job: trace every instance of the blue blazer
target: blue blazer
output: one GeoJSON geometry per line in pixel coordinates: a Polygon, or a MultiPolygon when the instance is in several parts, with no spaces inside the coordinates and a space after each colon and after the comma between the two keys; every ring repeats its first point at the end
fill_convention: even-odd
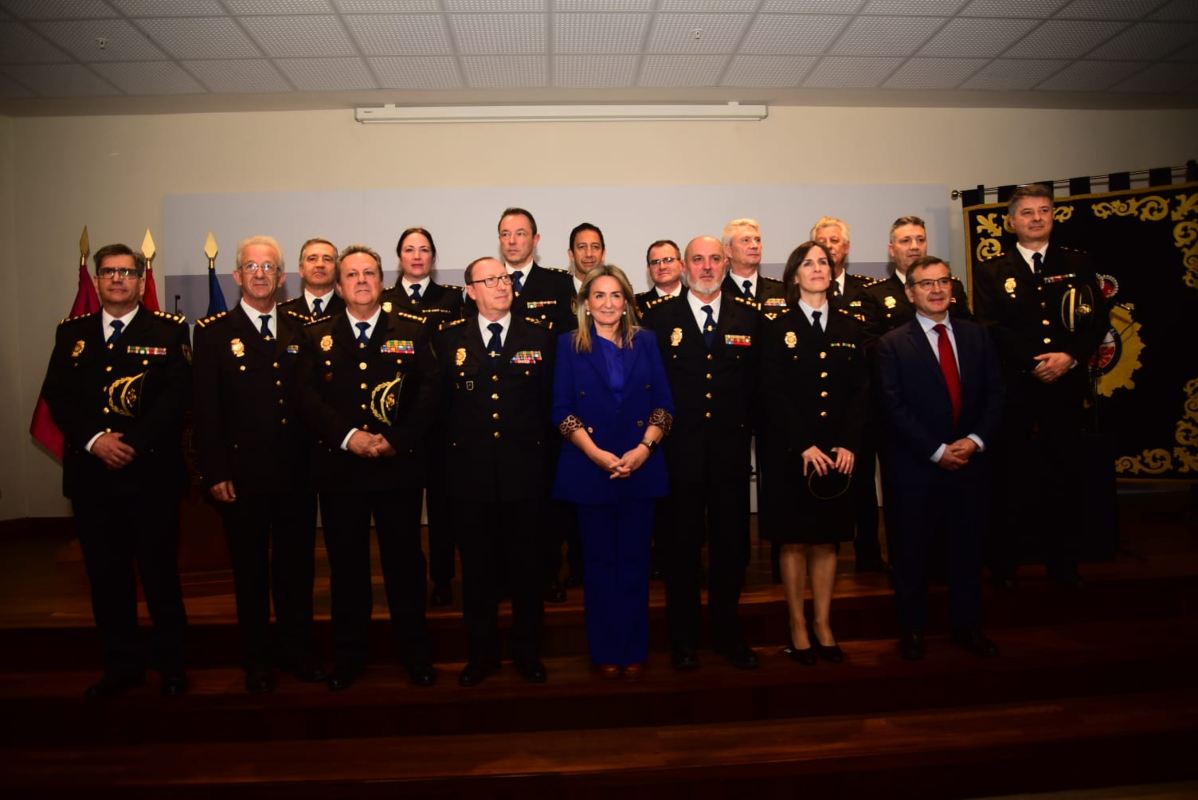
{"type": "MultiPolygon", "coordinates": [[[[579,418],[598,447],[620,456],[643,439],[651,411],[658,408],[673,414],[673,401],[655,337],[650,331],[640,330],[634,336],[631,360],[627,362],[622,401],[618,402],[610,386],[604,359],[595,349],[588,353],[576,352],[571,333],[561,334],[557,346],[552,417],[555,426],[571,415],[579,418]]],[[[558,462],[553,492],[554,498],[578,504],[614,504],[625,498],[647,498],[664,496],[669,489],[663,453],[657,448],[641,467],[626,479],[612,479],[570,441],[564,441],[558,462]]]]}

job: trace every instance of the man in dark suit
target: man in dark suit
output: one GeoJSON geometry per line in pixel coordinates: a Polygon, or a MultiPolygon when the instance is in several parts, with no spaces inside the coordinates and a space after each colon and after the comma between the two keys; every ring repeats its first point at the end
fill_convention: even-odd
{"type": "Polygon", "coordinates": [[[648,275],[652,288],[635,296],[637,307],[643,312],[649,302],[667,296],[673,297],[681,294],[684,290],[681,279],[682,267],[682,259],[681,252],[677,244],[670,239],[656,241],[649,245],[646,256],[648,275]]]}
{"type": "Polygon", "coordinates": [[[982,544],[991,492],[987,447],[997,439],[1002,411],[1003,389],[996,350],[982,326],[950,316],[952,281],[948,264],[932,256],[915,260],[906,273],[907,294],[917,313],[911,321],[881,338],[878,348],[878,369],[887,419],[888,500],[894,504],[892,516],[898,528],[897,544],[901,551],[895,563],[894,580],[902,631],[899,646],[904,659],[922,659],[927,618],[927,564],[930,546],[939,528],[947,530],[952,640],[982,658],[998,655],[998,649],[980,630],[982,544]]]}
{"type": "Polygon", "coordinates": [[[589,222],[582,222],[571,230],[567,255],[570,263],[574,291],[576,295],[581,287],[581,283],[593,268],[603,265],[605,258],[605,241],[601,229],[589,222]]]}
{"type": "Polygon", "coordinates": [[[372,600],[369,540],[373,515],[387,599],[404,666],[414,684],[427,687],[436,681],[425,624],[426,564],[420,541],[420,518],[427,429],[436,412],[441,379],[425,318],[397,310],[387,313],[381,309],[382,271],[379,254],[361,244],[344,248],[338,260],[338,288],[347,308],[344,313],[314,321],[306,325],[295,376],[301,413],[314,436],[314,475],[321,499],[325,541],[329,558],[333,630],[336,662],[328,684],[333,691],[347,688],[358,679],[366,667],[372,600]]]}
{"type": "Polygon", "coordinates": [[[501,657],[498,627],[498,607],[504,578],[512,600],[511,657],[526,681],[541,683],[548,677],[539,655],[543,610],[542,549],[539,534],[549,490],[547,475],[555,453],[553,432],[548,425],[553,373],[553,336],[546,324],[521,319],[510,313],[513,298],[510,279],[503,265],[491,257],[473,261],[465,271],[466,290],[478,309],[478,314],[447,324],[435,341],[445,380],[445,482],[462,556],[464,612],[469,638],[468,661],[458,678],[462,686],[476,685],[498,669],[501,657]]]}
{"type": "Polygon", "coordinates": [[[306,241],[301,247],[298,270],[301,281],[301,291],[298,296],[279,304],[283,312],[296,312],[314,319],[324,316],[338,314],[344,310],[344,303],[335,290],[335,269],[337,258],[337,248],[329,241],[321,238],[313,238],[306,241]]]}
{"type": "Polygon", "coordinates": [[[145,289],[145,259],[124,244],[101,247],[94,256],[101,311],[61,322],[41,393],[64,436],[63,492],[71,501],[91,589],[93,613],[104,645],[104,676],[86,691],[88,697],[113,697],[143,683],[147,662],[138,631],[137,594],[138,574],[154,624],[152,647],[163,695],[180,695],[186,691],[183,644],[186,621],[178,570],[179,500],[186,483],[181,441],[184,413],[190,404],[192,380],[187,326],[182,317],[148,310],[139,303],[145,289]]]}
{"type": "Polygon", "coordinates": [[[728,269],[722,285],[723,291],[734,293],[758,303],[764,308],[776,306],[785,306],[785,288],[780,280],[759,275],[763,250],[759,224],[755,219],[742,218],[733,220],[725,225],[722,238],[728,269]]]}
{"type": "Polygon", "coordinates": [[[269,627],[273,594],[277,622],[281,666],[306,683],[326,679],[312,648],[312,630],[316,498],[308,483],[308,440],[293,403],[294,373],[305,315],[281,311],[273,299],[284,275],[284,260],[277,242],[269,236],[253,236],[239,243],[233,276],[242,293],[238,307],[198,321],[195,336],[195,439],[200,475],[221,512],[232,563],[247,692],[258,694],[274,690],[269,627]]]}
{"type": "Polygon", "coordinates": [[[1089,407],[1093,405],[1093,389],[1088,361],[1109,329],[1108,310],[1088,254],[1051,242],[1053,207],[1050,189],[1042,185],[1019,187],[1010,198],[1008,220],[1019,241],[1010,251],[978,265],[973,274],[978,319],[994,334],[1008,387],[1001,440],[1000,488],[1007,513],[992,541],[991,575],[1001,588],[1012,588],[1021,553],[1017,536],[1022,533],[1041,551],[1052,578],[1066,587],[1080,587],[1077,571],[1083,528],[1077,521],[1079,508],[1091,490],[1085,482],[1089,407]]]}
{"type": "Polygon", "coordinates": [[[727,264],[723,243],[712,236],[694,238],[686,248],[683,265],[689,291],[679,298],[665,298],[649,303],[644,322],[656,335],[675,404],[673,429],[664,446],[670,482],[666,551],[667,611],[675,668],[685,671],[696,668],[700,623],[701,550],[706,539],[709,553],[709,610],[714,648],[738,668],[757,668],[758,658],[744,640],[737,612],[749,551],[749,511],[750,444],[754,422],[757,341],[761,315],[755,302],[723,289],[727,264]]]}

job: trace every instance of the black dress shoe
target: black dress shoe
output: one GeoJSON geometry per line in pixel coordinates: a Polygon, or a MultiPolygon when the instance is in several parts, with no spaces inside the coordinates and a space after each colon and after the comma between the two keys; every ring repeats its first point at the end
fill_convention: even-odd
{"type": "Polygon", "coordinates": [[[836,644],[825,646],[817,641],[813,643],[812,648],[819,657],[831,663],[838,664],[844,662],[844,655],[842,649],[836,644]]]}
{"type": "Polygon", "coordinates": [[[999,655],[999,651],[996,645],[977,628],[955,629],[950,637],[952,641],[966,650],[980,657],[987,658],[992,658],[999,655]]]}
{"type": "Polygon", "coordinates": [[[245,687],[247,692],[251,694],[266,694],[272,692],[275,688],[275,679],[272,673],[269,669],[254,669],[247,670],[245,678],[245,687]]]}
{"type": "Polygon", "coordinates": [[[357,669],[344,669],[339,667],[334,669],[327,679],[327,685],[331,691],[342,691],[353,685],[361,676],[363,670],[357,669]]]}
{"type": "Polygon", "coordinates": [[[924,638],[922,632],[910,631],[902,632],[899,642],[899,650],[902,657],[907,660],[912,661],[922,660],[924,656],[924,638]]]}
{"type": "Polygon", "coordinates": [[[453,601],[453,594],[451,585],[447,583],[445,584],[435,584],[431,592],[430,599],[430,607],[434,608],[438,608],[450,606],[453,601]]]}
{"type": "Polygon", "coordinates": [[[992,584],[995,590],[1001,593],[1010,593],[1016,590],[1017,585],[1017,581],[1014,575],[1000,575],[992,576],[992,584]]]}
{"type": "Polygon", "coordinates": [[[739,643],[719,651],[728,661],[732,665],[737,668],[747,670],[759,668],[759,660],[757,654],[749,647],[743,643],[739,643]]]}
{"type": "Polygon", "coordinates": [[[547,682],[547,670],[544,664],[538,659],[534,659],[527,661],[522,661],[516,662],[516,666],[525,681],[538,684],[547,682]]]}
{"type": "Polygon", "coordinates": [[[161,679],[160,692],[163,697],[176,697],[184,695],[188,688],[188,679],[184,673],[180,672],[178,673],[164,673],[161,679]]]}
{"type": "Polygon", "coordinates": [[[873,573],[888,574],[891,570],[890,565],[880,557],[866,557],[856,559],[855,564],[855,571],[861,573],[873,573]]]}
{"type": "Polygon", "coordinates": [[[423,687],[428,687],[434,685],[436,681],[437,673],[432,664],[427,662],[412,664],[405,667],[412,685],[423,687]]]}
{"type": "Polygon", "coordinates": [[[693,671],[701,665],[693,648],[685,647],[673,648],[672,655],[672,664],[675,670],[684,672],[693,671]]]}
{"type": "Polygon", "coordinates": [[[584,582],[582,576],[574,573],[569,573],[564,583],[564,587],[567,589],[582,587],[584,582]]]}
{"type": "Polygon", "coordinates": [[[791,659],[805,666],[814,666],[817,662],[817,656],[815,648],[810,646],[804,649],[800,649],[792,643],[783,650],[791,659]]]}
{"type": "Polygon", "coordinates": [[[458,678],[459,685],[465,687],[469,687],[477,685],[496,672],[499,668],[499,664],[488,664],[476,662],[468,662],[460,672],[458,678]]]}
{"type": "Polygon", "coordinates": [[[554,580],[545,587],[544,594],[544,602],[554,604],[558,604],[565,603],[567,599],[567,594],[561,582],[554,580]]]}
{"type": "Polygon", "coordinates": [[[110,675],[106,674],[96,683],[88,687],[85,691],[84,696],[89,699],[110,698],[118,696],[133,688],[143,686],[145,682],[144,675],[110,675]]]}
{"type": "Polygon", "coordinates": [[[316,662],[298,664],[288,670],[288,672],[301,682],[310,683],[317,683],[326,681],[328,676],[322,667],[316,662]]]}

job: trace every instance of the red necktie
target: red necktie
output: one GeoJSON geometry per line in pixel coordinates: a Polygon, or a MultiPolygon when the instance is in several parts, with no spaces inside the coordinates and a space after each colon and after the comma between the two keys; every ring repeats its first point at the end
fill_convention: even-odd
{"type": "Polygon", "coordinates": [[[932,326],[938,337],[938,346],[939,362],[948,392],[952,408],[954,426],[959,422],[961,410],[961,391],[959,373],[951,341],[948,337],[945,325],[939,323],[932,326]]]}

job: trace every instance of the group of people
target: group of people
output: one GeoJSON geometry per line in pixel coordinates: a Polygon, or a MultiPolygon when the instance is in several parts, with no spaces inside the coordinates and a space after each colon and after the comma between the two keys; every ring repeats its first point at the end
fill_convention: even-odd
{"type": "Polygon", "coordinates": [[[186,410],[192,407],[200,479],[221,511],[232,563],[248,692],[273,691],[278,670],[341,691],[366,670],[372,601],[370,530],[374,525],[389,611],[404,667],[416,686],[436,682],[425,605],[450,603],[455,548],[460,552],[468,657],[457,681],[474,686],[501,668],[498,605],[511,598],[509,656],[524,680],[547,681],[540,645],[545,602],[560,601],[570,584],[583,583],[590,658],[604,678],[637,679],[649,655],[648,586],[655,556],[665,577],[672,666],[681,672],[698,668],[705,579],[711,649],[739,669],[758,667],[737,612],[750,548],[750,487],[755,451],[760,535],[772,541],[789,608],[789,656],[801,664],[844,660],[830,622],[838,545],[853,541],[858,570],[893,570],[904,658],[923,658],[929,555],[946,541],[953,641],[983,657],[998,653],[981,629],[981,572],[986,534],[993,578],[1010,589],[1020,554],[1003,545],[1007,526],[1034,526],[1043,533],[1051,575],[1077,585],[1073,529],[1058,512],[1075,481],[1070,446],[1084,431],[1089,357],[1107,330],[1105,307],[1085,254],[1051,244],[1052,193],[1035,184],[1015,191],[1008,216],[1017,247],[976,270],[973,312],[946,261],[927,254],[926,226],[917,216],[900,217],[889,232],[893,275],[875,282],[848,272],[849,225],[824,216],[788,257],[781,282],[761,275],[762,233],[753,219],[733,219],[719,236],[655,241],[646,252],[650,291],[635,296],[626,273],[605,261],[603,231],[587,222],[570,232],[568,272],[537,264],[538,226],[527,209],[506,208],[498,223],[500,258],[480,257],[465,267],[464,289],[432,281],[437,249],[429,230],[409,228],[398,239],[399,278],[385,289],[382,258],[368,247],[310,239],[299,250],[300,295],[278,304],[285,259],[275,239],[257,235],[239,243],[233,275],[241,294],[237,307],[197,322],[193,350],[182,318],[142,308],[145,259],[124,245],[105,246],[94,255],[102,311],[61,323],[42,392],[66,438],[63,490],[73,504],[105,652],[105,672],[88,696],[114,696],[143,683],[147,662],[138,637],[135,568],[154,622],[154,656],[164,694],[182,694],[184,611],[177,568],[178,502],[186,480],[180,440],[186,410]],[[334,666],[327,674],[311,640],[317,506],[329,560],[334,666]],[[881,558],[874,461],[882,463],[889,565],[881,558]],[[993,520],[987,510],[997,488],[1021,499],[993,520]],[[429,561],[420,544],[421,507],[428,512],[429,561]],[[569,554],[568,583],[561,583],[563,542],[569,554]],[[809,586],[813,600],[810,626],[803,607],[809,586]]]}

